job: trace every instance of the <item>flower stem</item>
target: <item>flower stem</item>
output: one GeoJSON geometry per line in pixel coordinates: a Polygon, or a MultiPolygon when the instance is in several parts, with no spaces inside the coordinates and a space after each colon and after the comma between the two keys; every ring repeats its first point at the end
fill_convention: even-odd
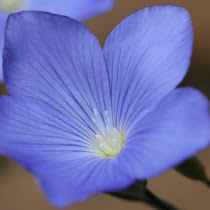
{"type": "Polygon", "coordinates": [[[166,201],[161,199],[148,190],[146,190],[145,193],[145,198],[144,202],[158,210],[178,210],[178,208],[177,208],[171,204],[166,201]]]}
{"type": "Polygon", "coordinates": [[[178,210],[178,208],[177,208],[168,202],[158,197],[146,188],[147,182],[145,181],[136,181],[130,188],[123,190],[119,192],[116,192],[108,193],[119,198],[131,201],[138,201],[143,202],[151,206],[157,210],[178,210]]]}

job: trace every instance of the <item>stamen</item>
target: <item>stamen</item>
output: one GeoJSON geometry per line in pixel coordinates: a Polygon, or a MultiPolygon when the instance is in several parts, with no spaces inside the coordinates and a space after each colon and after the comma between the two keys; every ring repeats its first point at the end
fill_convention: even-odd
{"type": "Polygon", "coordinates": [[[101,116],[96,109],[93,109],[94,117],[93,119],[92,117],[92,120],[98,129],[98,130],[103,136],[105,133],[103,120],[101,116]]]}
{"type": "Polygon", "coordinates": [[[99,153],[100,155],[100,152],[103,157],[107,157],[108,156],[113,157],[118,154],[121,150],[124,144],[124,141],[125,139],[118,130],[114,127],[113,128],[113,123],[111,117],[111,116],[108,110],[105,110],[105,111],[102,118],[101,114],[95,109],[93,109],[94,118],[92,120],[97,128],[95,137],[96,139],[97,148],[99,148],[99,153]]]}
{"type": "Polygon", "coordinates": [[[110,156],[114,156],[115,155],[115,151],[106,145],[102,144],[99,144],[100,149],[105,153],[110,156]]]}
{"type": "Polygon", "coordinates": [[[114,129],[113,127],[113,136],[117,136],[115,137],[121,142],[119,143],[123,144],[121,135],[120,134],[115,127],[114,129]]]}
{"type": "Polygon", "coordinates": [[[112,124],[111,119],[109,116],[109,113],[106,109],[105,114],[105,119],[106,123],[105,121],[106,127],[108,127],[109,130],[112,135],[112,126],[113,128],[112,124]]]}
{"type": "Polygon", "coordinates": [[[106,126],[106,130],[105,130],[108,138],[106,139],[110,142],[112,142],[111,139],[112,141],[112,136],[108,127],[109,126],[106,126]]]}
{"type": "Polygon", "coordinates": [[[107,140],[102,137],[104,136],[99,135],[95,135],[95,137],[100,141],[98,142],[103,142],[107,140]]]}
{"type": "Polygon", "coordinates": [[[118,141],[115,139],[113,139],[112,142],[114,148],[118,153],[121,149],[121,147],[119,141],[118,141]]]}
{"type": "Polygon", "coordinates": [[[97,110],[95,109],[93,109],[94,115],[97,116],[98,114],[97,110]]]}

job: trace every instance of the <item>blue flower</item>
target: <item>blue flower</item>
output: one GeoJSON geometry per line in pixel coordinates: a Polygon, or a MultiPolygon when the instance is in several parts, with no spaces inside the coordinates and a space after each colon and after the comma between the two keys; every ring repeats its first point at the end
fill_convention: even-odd
{"type": "Polygon", "coordinates": [[[120,190],[129,186],[137,179],[148,179],[158,175],[173,167],[208,146],[210,134],[209,101],[199,91],[191,87],[175,88],[183,79],[189,66],[192,52],[193,38],[192,24],[188,13],[183,7],[168,5],[148,7],[133,14],[123,20],[112,32],[106,40],[103,51],[94,35],[82,24],[69,18],[42,12],[22,12],[10,16],[7,23],[3,63],[5,79],[10,96],[0,96],[0,131],[1,135],[0,148],[0,153],[13,159],[23,166],[35,176],[40,186],[51,203],[59,207],[63,207],[74,202],[83,201],[93,194],[120,190]]]}
{"type": "MultiPolygon", "coordinates": [[[[77,20],[82,21],[80,20],[85,20],[94,16],[98,14],[103,13],[111,9],[115,2],[115,0],[0,0],[0,51],[2,51],[4,39],[3,32],[4,34],[4,29],[7,17],[7,16],[13,12],[16,12],[22,10],[34,10],[45,11],[53,13],[65,15],[77,20]]],[[[3,76],[1,64],[2,62],[1,57],[3,56],[0,56],[0,83],[3,79],[3,76]]]]}

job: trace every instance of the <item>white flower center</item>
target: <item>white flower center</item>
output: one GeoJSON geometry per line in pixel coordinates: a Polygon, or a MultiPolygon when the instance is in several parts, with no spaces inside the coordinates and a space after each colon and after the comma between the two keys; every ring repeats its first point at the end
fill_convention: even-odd
{"type": "Polygon", "coordinates": [[[92,120],[95,124],[97,128],[97,132],[95,136],[96,143],[97,145],[97,150],[98,148],[100,154],[104,157],[113,157],[117,154],[119,153],[123,146],[125,141],[125,137],[119,131],[118,129],[113,126],[113,123],[110,116],[108,111],[105,111],[103,117],[94,109],[94,117],[92,120]]]}
{"type": "Polygon", "coordinates": [[[23,0],[0,0],[0,9],[7,12],[13,12],[19,9],[23,3],[23,0]]]}

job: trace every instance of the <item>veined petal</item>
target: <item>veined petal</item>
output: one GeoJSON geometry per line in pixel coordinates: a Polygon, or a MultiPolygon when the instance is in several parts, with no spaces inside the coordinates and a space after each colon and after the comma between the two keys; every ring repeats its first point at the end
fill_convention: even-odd
{"type": "MultiPolygon", "coordinates": [[[[6,17],[5,17],[2,15],[0,15],[0,35],[1,33],[0,38],[0,55],[2,55],[3,48],[4,38],[4,30],[6,21],[6,17]]],[[[0,84],[3,80],[3,75],[2,60],[2,56],[0,56],[0,84]]]]}
{"type": "Polygon", "coordinates": [[[85,126],[94,128],[95,125],[92,120],[94,116],[94,109],[103,114],[105,110],[111,110],[110,95],[107,73],[102,51],[97,39],[85,26],[69,18],[42,12],[22,12],[10,16],[7,23],[6,32],[4,54],[4,69],[5,81],[10,95],[32,98],[45,104],[49,104],[65,115],[70,118],[76,123],[82,122],[85,126]]]}
{"type": "Polygon", "coordinates": [[[123,150],[119,155],[119,162],[122,162],[121,166],[125,168],[139,179],[147,179],[158,175],[175,166],[203,149],[208,147],[210,139],[210,120],[209,103],[208,99],[197,90],[192,88],[180,88],[175,90],[166,98],[150,113],[141,120],[133,129],[129,135],[123,150]]]}
{"type": "Polygon", "coordinates": [[[189,65],[192,52],[193,36],[192,26],[189,14],[182,6],[163,5],[161,6],[153,6],[145,8],[137,12],[132,14],[126,18],[114,29],[105,42],[104,53],[110,80],[111,95],[114,120],[117,125],[123,127],[123,130],[129,132],[129,129],[156,106],[164,97],[178,85],[185,75],[189,65]]]}
{"type": "Polygon", "coordinates": [[[28,9],[43,11],[47,11],[52,13],[65,15],[70,17],[76,20],[85,20],[92,17],[105,12],[109,11],[113,6],[115,2],[115,0],[52,0],[54,1],[48,0],[29,0],[28,6],[29,8],[28,9]]]}
{"type": "MultiPolygon", "coordinates": [[[[3,11],[2,11],[0,7],[0,35],[1,33],[0,40],[0,50],[1,52],[3,48],[4,38],[4,31],[7,15],[16,12],[24,10],[36,10],[49,12],[57,14],[64,15],[68,16],[76,20],[85,20],[95,16],[99,14],[104,13],[108,11],[112,8],[115,3],[115,0],[52,0],[23,0],[25,1],[20,1],[18,7],[13,10],[13,8],[3,11]]],[[[0,82],[4,81],[3,80],[2,60],[2,56],[0,56],[0,82]]]]}
{"type": "Polygon", "coordinates": [[[28,170],[34,174],[44,192],[52,204],[60,207],[64,207],[71,203],[85,200],[92,194],[109,191],[118,190],[128,186],[134,181],[133,177],[129,177],[126,171],[121,171],[120,167],[116,165],[116,159],[100,158],[93,153],[94,141],[91,141],[91,133],[84,129],[67,117],[50,106],[42,105],[30,101],[7,96],[0,96],[0,131],[1,135],[0,146],[0,153],[5,155],[16,161],[28,170]]]}

